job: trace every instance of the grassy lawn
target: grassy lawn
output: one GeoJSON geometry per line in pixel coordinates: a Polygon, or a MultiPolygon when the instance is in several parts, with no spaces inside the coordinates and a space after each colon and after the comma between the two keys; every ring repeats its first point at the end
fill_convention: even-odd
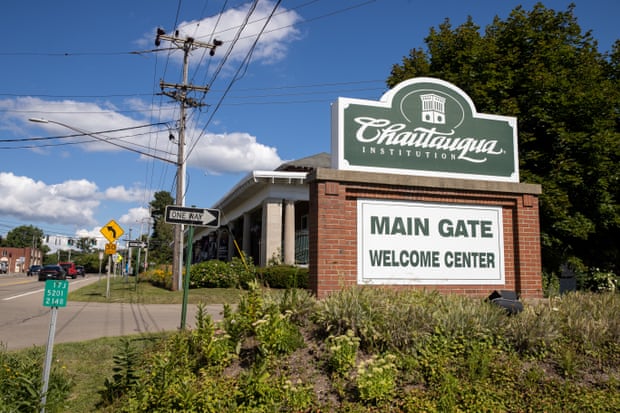
{"type": "MultiPolygon", "coordinates": [[[[123,337],[105,337],[98,339],[73,343],[62,343],[54,346],[54,362],[67,370],[73,381],[73,390],[67,402],[66,411],[78,413],[99,411],[96,406],[101,399],[98,391],[102,389],[105,378],[112,377],[114,364],[113,356],[121,351],[123,337]]],[[[160,338],[164,338],[167,333],[156,333],[152,334],[142,334],[134,336],[128,336],[132,341],[132,347],[139,349],[146,349],[158,342],[160,338]]]]}
{"type": "MultiPolygon", "coordinates": [[[[154,286],[147,282],[136,282],[135,277],[118,277],[110,279],[110,295],[106,298],[107,284],[107,279],[103,276],[100,280],[71,292],[67,299],[71,301],[79,301],[113,303],[170,304],[181,304],[183,300],[183,291],[171,291],[154,286]]],[[[197,304],[201,302],[205,304],[232,304],[237,303],[243,291],[235,289],[207,288],[189,289],[188,304],[197,304]]]]}

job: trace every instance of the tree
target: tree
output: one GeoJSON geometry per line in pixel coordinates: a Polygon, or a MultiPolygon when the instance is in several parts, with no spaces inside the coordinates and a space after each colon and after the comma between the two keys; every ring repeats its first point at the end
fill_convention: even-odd
{"type": "Polygon", "coordinates": [[[22,248],[26,247],[37,248],[41,248],[43,238],[44,234],[42,230],[31,225],[24,225],[15,228],[7,233],[2,245],[7,247],[22,248]]]}
{"type": "Polygon", "coordinates": [[[80,237],[77,241],[76,245],[78,249],[84,253],[90,253],[96,245],[96,239],[91,237],[80,237]]]}
{"type": "Polygon", "coordinates": [[[598,267],[620,271],[619,253],[620,217],[619,197],[620,193],[620,82],[620,42],[616,41],[611,53],[601,54],[590,32],[583,33],[574,16],[574,4],[569,5],[565,12],[556,12],[538,3],[529,11],[516,7],[505,21],[497,18],[483,31],[470,19],[454,30],[448,19],[424,39],[429,50],[413,49],[401,64],[394,65],[387,82],[390,87],[411,77],[426,76],[441,78],[455,84],[469,94],[480,112],[514,116],[518,118],[521,181],[541,184],[543,189],[540,199],[541,232],[543,267],[548,272],[557,271],[561,264],[567,262],[581,266],[598,267]]]}
{"type": "Polygon", "coordinates": [[[172,225],[165,223],[165,206],[174,204],[174,199],[170,193],[166,191],[159,191],[154,194],[154,199],[149,204],[153,221],[153,225],[151,237],[149,243],[149,255],[150,259],[158,263],[172,263],[173,251],[171,245],[173,241],[173,229],[172,225]]]}

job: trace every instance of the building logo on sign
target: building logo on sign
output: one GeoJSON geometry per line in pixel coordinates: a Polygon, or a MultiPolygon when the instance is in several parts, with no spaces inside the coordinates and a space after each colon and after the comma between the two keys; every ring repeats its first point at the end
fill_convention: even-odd
{"type": "Polygon", "coordinates": [[[462,90],[447,82],[431,78],[414,78],[401,83],[386,93],[379,102],[355,99],[339,98],[332,108],[332,163],[335,168],[375,172],[384,172],[425,176],[433,176],[513,182],[519,182],[517,150],[517,118],[477,113],[472,101],[462,90]]]}

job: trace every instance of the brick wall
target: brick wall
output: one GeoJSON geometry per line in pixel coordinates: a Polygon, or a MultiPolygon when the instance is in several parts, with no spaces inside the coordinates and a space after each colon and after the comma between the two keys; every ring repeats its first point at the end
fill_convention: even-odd
{"type": "Polygon", "coordinates": [[[502,207],[505,269],[505,285],[446,285],[394,286],[390,288],[422,288],[485,297],[495,290],[514,290],[523,298],[542,298],[541,264],[538,198],[540,185],[438,178],[417,177],[318,168],[309,177],[310,194],[309,219],[310,289],[320,298],[344,287],[357,284],[357,199],[397,200],[403,201],[492,206],[502,207]]]}

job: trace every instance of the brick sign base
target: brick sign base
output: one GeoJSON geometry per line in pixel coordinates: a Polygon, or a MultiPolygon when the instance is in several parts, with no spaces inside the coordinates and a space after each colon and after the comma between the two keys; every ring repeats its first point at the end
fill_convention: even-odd
{"type": "Polygon", "coordinates": [[[501,208],[503,228],[504,272],[503,284],[465,284],[386,285],[381,287],[400,288],[433,289],[448,293],[457,293],[484,298],[496,290],[514,290],[523,298],[542,298],[541,260],[538,197],[541,192],[541,186],[530,184],[423,177],[318,168],[309,177],[310,192],[309,213],[310,288],[319,299],[345,287],[358,284],[358,200],[388,200],[417,203],[437,203],[443,205],[470,205],[501,208]]]}

